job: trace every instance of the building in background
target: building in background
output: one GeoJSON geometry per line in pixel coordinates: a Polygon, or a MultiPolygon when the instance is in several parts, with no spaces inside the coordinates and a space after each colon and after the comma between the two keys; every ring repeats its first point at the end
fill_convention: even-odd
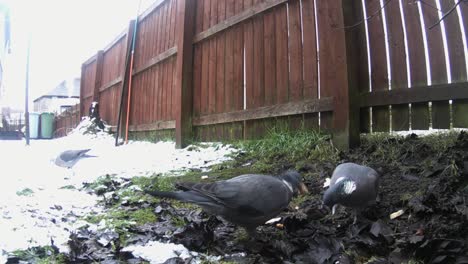
{"type": "Polygon", "coordinates": [[[79,104],[80,92],[80,78],[73,78],[75,79],[62,81],[59,85],[46,94],[39,97],[33,101],[34,107],[34,112],[42,113],[45,112],[51,112],[57,115],[69,109],[74,105],[79,104]]]}
{"type": "MultiPolygon", "coordinates": [[[[10,12],[8,6],[3,3],[0,3],[0,102],[5,93],[4,82],[5,61],[6,55],[10,53],[10,35],[11,37],[10,28],[11,30],[10,23],[10,12]]],[[[11,118],[10,111],[5,108],[5,112],[1,104],[0,107],[2,110],[0,113],[0,129],[7,129],[6,125],[11,118]],[[9,115],[4,115],[4,113],[9,115]]]]}
{"type": "Polygon", "coordinates": [[[4,84],[3,80],[5,65],[5,59],[6,55],[10,52],[10,14],[8,6],[0,2],[0,98],[4,92],[4,84]]]}

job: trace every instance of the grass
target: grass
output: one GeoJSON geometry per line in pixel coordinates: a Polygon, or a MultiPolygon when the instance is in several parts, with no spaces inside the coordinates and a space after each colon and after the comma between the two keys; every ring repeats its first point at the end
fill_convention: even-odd
{"type": "Polygon", "coordinates": [[[28,188],[25,188],[20,191],[18,191],[15,193],[19,196],[33,196],[34,192],[32,189],[28,188]]]}
{"type": "Polygon", "coordinates": [[[258,140],[240,141],[234,145],[245,151],[245,160],[254,160],[253,169],[262,172],[272,172],[279,163],[286,163],[295,164],[304,161],[310,162],[313,161],[338,161],[338,150],[332,146],[329,135],[323,134],[303,128],[295,130],[291,130],[287,125],[281,124],[268,130],[266,137],[258,140]]]}
{"type": "Polygon", "coordinates": [[[72,185],[66,185],[61,187],[58,189],[62,189],[75,190],[76,188],[76,187],[72,185]]]}
{"type": "Polygon", "coordinates": [[[40,247],[32,247],[25,250],[17,250],[11,253],[17,257],[21,260],[29,263],[46,264],[52,263],[57,264],[62,264],[67,263],[67,257],[63,254],[58,252],[57,250],[50,246],[44,246],[40,247]]]}
{"type": "Polygon", "coordinates": [[[123,210],[120,208],[116,207],[109,210],[104,214],[89,216],[85,217],[85,220],[91,223],[96,224],[100,223],[102,220],[106,220],[107,227],[118,229],[124,229],[130,226],[135,225],[142,225],[148,223],[157,222],[157,217],[153,211],[153,208],[147,208],[135,210],[136,211],[123,210]]]}

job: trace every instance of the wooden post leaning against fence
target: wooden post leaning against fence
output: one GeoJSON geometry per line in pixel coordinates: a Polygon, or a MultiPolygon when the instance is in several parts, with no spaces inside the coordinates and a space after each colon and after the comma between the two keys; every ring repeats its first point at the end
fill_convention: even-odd
{"type": "MultiPolygon", "coordinates": [[[[345,35],[346,54],[347,84],[345,87],[337,88],[334,100],[334,119],[333,124],[334,130],[333,141],[336,147],[342,150],[346,150],[360,145],[360,112],[359,97],[360,95],[359,88],[363,83],[364,80],[362,70],[365,70],[359,60],[365,57],[360,54],[363,50],[359,45],[365,45],[365,40],[361,39],[364,34],[359,30],[364,30],[364,24],[362,21],[362,25],[350,28],[341,29],[345,35]]],[[[354,25],[361,22],[363,18],[362,13],[361,1],[357,1],[341,0],[343,15],[344,26],[354,25]]]]}
{"type": "MultiPolygon", "coordinates": [[[[120,131],[115,132],[120,134],[120,137],[125,138],[126,129],[125,128],[125,124],[124,120],[126,120],[127,116],[127,109],[126,109],[128,98],[128,83],[126,75],[130,74],[129,64],[128,59],[129,61],[130,52],[132,44],[132,38],[135,26],[135,20],[131,20],[129,24],[128,29],[126,36],[125,48],[124,49],[123,60],[122,60],[124,64],[122,68],[121,79],[122,79],[121,84],[121,93],[122,91],[121,98],[121,102],[118,103],[122,104],[123,102],[122,109],[116,109],[121,112],[121,117],[119,121],[118,117],[116,122],[121,122],[120,131]]],[[[119,113],[116,114],[119,115],[119,113]]]]}
{"type": "Polygon", "coordinates": [[[176,119],[176,128],[175,135],[177,148],[182,148],[187,146],[192,136],[192,104],[193,88],[192,84],[193,66],[193,43],[195,19],[196,0],[177,0],[176,27],[176,35],[177,55],[176,62],[175,91],[176,103],[175,107],[176,119]]]}

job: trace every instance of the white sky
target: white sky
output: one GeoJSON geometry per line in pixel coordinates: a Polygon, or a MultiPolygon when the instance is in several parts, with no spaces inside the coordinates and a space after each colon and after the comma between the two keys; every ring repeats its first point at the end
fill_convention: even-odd
{"type": "MultiPolygon", "coordinates": [[[[5,63],[5,95],[3,103],[16,108],[24,108],[24,100],[27,40],[29,31],[31,35],[30,78],[29,86],[30,90],[30,103],[35,99],[54,88],[63,80],[75,77],[80,77],[81,64],[99,50],[103,48],[128,26],[129,21],[135,18],[140,0],[4,0],[0,0],[0,2],[9,5],[11,12],[11,32],[12,37],[11,52],[5,63]]],[[[141,0],[141,6],[140,13],[156,1],[157,0],[141,0]]]]}

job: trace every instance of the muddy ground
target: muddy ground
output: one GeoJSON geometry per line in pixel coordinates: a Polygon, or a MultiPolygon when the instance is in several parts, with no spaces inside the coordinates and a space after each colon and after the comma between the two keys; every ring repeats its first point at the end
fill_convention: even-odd
{"type": "MultiPolygon", "coordinates": [[[[304,177],[311,195],[297,199],[281,216],[280,225],[266,225],[258,228],[259,235],[254,242],[248,240],[242,230],[217,218],[206,214],[194,207],[185,208],[181,204],[166,200],[141,199],[118,204],[121,209],[130,211],[148,207],[157,217],[157,221],[126,227],[125,240],[118,231],[99,232],[84,228],[70,237],[71,254],[66,255],[66,262],[82,262],[99,261],[105,263],[142,262],[130,254],[120,251],[124,245],[145,243],[151,240],[168,241],[181,244],[193,251],[214,255],[223,256],[220,263],[468,263],[468,134],[463,132],[438,138],[424,139],[414,135],[403,137],[393,137],[385,136],[364,140],[361,147],[346,153],[338,151],[334,161],[303,160],[299,162],[290,162],[278,156],[274,173],[290,168],[297,168],[304,177]],[[366,210],[363,214],[365,218],[353,226],[349,210],[342,208],[336,216],[330,216],[327,210],[320,208],[324,179],[329,177],[337,164],[349,161],[368,165],[381,172],[380,201],[366,210]],[[389,215],[400,210],[404,211],[403,215],[391,220],[389,215]]],[[[135,184],[130,181],[111,181],[106,192],[114,191],[135,184]]],[[[239,157],[233,164],[244,167],[255,164],[256,160],[239,157]]],[[[190,259],[173,258],[166,263],[190,263],[190,259]]],[[[112,198],[105,201],[106,206],[111,207],[116,205],[118,198],[113,203],[112,198]]]]}

